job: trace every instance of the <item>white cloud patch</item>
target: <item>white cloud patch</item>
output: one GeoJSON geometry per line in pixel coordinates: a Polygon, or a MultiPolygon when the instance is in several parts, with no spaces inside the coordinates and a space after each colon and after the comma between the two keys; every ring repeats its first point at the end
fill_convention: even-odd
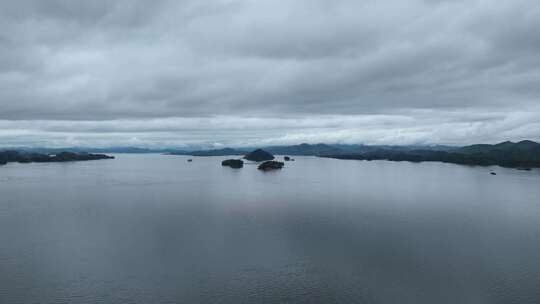
{"type": "Polygon", "coordinates": [[[280,2],[268,0],[151,1],[133,0],[104,1],[21,0],[0,2],[0,145],[149,145],[248,145],[308,142],[379,143],[449,143],[492,142],[500,140],[539,139],[540,59],[540,4],[535,0],[491,1],[437,1],[409,0],[405,1],[303,0],[280,2]]]}
{"type": "Polygon", "coordinates": [[[516,140],[525,139],[540,140],[540,120],[536,113],[522,112],[505,112],[474,114],[457,111],[444,112],[429,110],[416,110],[393,115],[317,115],[282,118],[246,117],[228,116],[172,118],[130,119],[95,121],[27,120],[16,121],[0,120],[0,141],[5,146],[23,146],[42,145],[59,147],[80,146],[108,147],[113,146],[169,147],[186,148],[196,147],[257,146],[295,144],[303,142],[312,143],[332,143],[351,144],[355,143],[376,144],[444,144],[455,145],[479,142],[496,142],[511,138],[516,140]]]}

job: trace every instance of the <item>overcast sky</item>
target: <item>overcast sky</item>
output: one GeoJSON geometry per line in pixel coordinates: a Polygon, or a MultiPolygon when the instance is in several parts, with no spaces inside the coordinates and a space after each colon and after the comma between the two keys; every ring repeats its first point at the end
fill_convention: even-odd
{"type": "Polygon", "coordinates": [[[0,2],[0,146],[186,146],[191,145],[228,146],[309,143],[421,144],[461,144],[525,139],[540,140],[540,0],[417,0],[376,1],[340,0],[221,0],[127,1],[19,0],[0,2]]]}

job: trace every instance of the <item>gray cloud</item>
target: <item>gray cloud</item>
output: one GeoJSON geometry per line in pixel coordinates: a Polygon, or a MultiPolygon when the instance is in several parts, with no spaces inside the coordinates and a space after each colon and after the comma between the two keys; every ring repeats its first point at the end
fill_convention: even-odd
{"type": "Polygon", "coordinates": [[[540,34],[540,4],[532,0],[502,1],[405,1],[299,0],[280,3],[268,0],[152,1],[22,1],[0,2],[0,107],[0,144],[49,145],[109,145],[119,143],[145,145],[177,145],[200,143],[236,145],[304,141],[395,143],[465,143],[475,141],[487,142],[523,138],[540,139],[540,34]]]}

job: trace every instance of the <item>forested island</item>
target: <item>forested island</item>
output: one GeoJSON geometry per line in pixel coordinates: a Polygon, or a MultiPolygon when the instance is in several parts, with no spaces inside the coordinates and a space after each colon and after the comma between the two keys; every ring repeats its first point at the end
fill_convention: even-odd
{"type": "MultiPolygon", "coordinates": [[[[246,160],[255,162],[260,163],[257,168],[262,171],[268,171],[280,169],[284,168],[284,163],[282,162],[272,160],[275,159],[274,155],[264,150],[260,149],[257,149],[247,154],[244,157],[246,160]]],[[[221,162],[222,166],[227,166],[235,169],[239,169],[243,167],[244,161],[240,159],[228,159],[221,162]]]]}
{"type": "Polygon", "coordinates": [[[101,154],[82,153],[68,152],[62,152],[55,154],[29,153],[27,152],[11,151],[0,151],[0,165],[4,165],[11,162],[26,163],[35,163],[58,162],[85,161],[93,160],[110,159],[114,159],[114,157],[109,155],[101,154]]]}

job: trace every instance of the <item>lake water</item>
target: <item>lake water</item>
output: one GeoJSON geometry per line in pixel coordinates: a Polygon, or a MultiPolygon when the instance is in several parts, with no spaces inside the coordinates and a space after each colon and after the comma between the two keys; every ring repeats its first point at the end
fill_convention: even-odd
{"type": "Polygon", "coordinates": [[[221,167],[220,162],[224,157],[196,158],[190,164],[184,156],[119,154],[116,160],[47,164],[9,164],[0,168],[0,303],[388,303],[475,303],[540,303],[540,171],[520,171],[511,169],[471,167],[440,163],[372,162],[297,157],[280,171],[262,173],[249,163],[239,170],[221,167]]]}

